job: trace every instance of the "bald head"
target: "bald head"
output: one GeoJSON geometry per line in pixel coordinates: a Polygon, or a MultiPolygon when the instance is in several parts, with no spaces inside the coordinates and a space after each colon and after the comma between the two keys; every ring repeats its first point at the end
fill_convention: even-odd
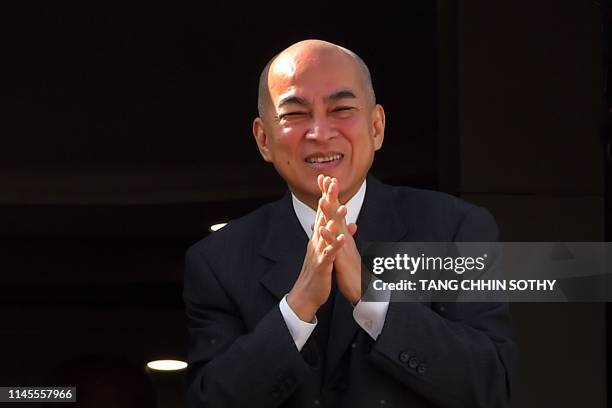
{"type": "Polygon", "coordinates": [[[364,61],[355,53],[345,48],[332,43],[319,40],[304,40],[290,46],[275,56],[267,63],[259,77],[258,98],[258,111],[259,117],[263,119],[266,110],[269,106],[271,102],[269,86],[269,80],[271,72],[280,71],[288,72],[295,71],[300,63],[304,61],[310,61],[319,57],[338,55],[345,57],[348,64],[354,64],[359,71],[363,83],[364,89],[373,106],[376,102],[375,93],[372,84],[370,72],[364,61]]]}
{"type": "Polygon", "coordinates": [[[368,69],[361,59],[351,51],[333,44],[317,40],[309,40],[294,44],[274,57],[262,72],[259,93],[259,117],[254,119],[252,129],[260,154],[265,161],[272,163],[296,197],[311,208],[316,210],[321,191],[317,183],[317,175],[324,174],[337,179],[340,187],[339,201],[345,203],[359,190],[372,164],[375,152],[381,148],[384,137],[385,117],[383,106],[376,103],[368,69]]]}

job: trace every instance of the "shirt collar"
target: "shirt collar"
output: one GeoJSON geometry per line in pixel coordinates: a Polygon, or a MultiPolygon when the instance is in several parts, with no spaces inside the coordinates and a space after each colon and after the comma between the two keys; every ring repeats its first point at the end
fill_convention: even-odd
{"type": "MultiPolygon", "coordinates": [[[[302,227],[306,233],[309,239],[312,237],[313,230],[312,230],[317,212],[301,201],[292,193],[292,201],[294,210],[299,221],[302,227]]],[[[366,185],[366,181],[365,178],[360,188],[354,196],[346,203],[347,211],[346,220],[347,224],[355,223],[357,219],[365,197],[366,185]]]]}

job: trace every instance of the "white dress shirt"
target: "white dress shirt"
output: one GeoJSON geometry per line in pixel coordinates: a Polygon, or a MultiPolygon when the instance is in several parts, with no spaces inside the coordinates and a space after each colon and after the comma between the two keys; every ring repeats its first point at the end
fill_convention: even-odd
{"type": "MultiPolygon", "coordinates": [[[[364,329],[375,341],[382,330],[385,320],[389,302],[363,302],[360,300],[354,308],[353,313],[353,317],[358,325],[364,329]]],[[[279,305],[280,310],[298,350],[300,351],[312,333],[317,324],[316,314],[313,322],[306,322],[301,320],[295,313],[288,304],[285,295],[279,305]]],[[[310,239],[312,237],[314,221],[316,216],[316,212],[298,199],[292,193],[292,201],[294,210],[302,227],[310,239]]],[[[356,222],[365,197],[366,185],[365,179],[358,191],[346,204],[347,210],[346,220],[347,224],[356,222]]]]}

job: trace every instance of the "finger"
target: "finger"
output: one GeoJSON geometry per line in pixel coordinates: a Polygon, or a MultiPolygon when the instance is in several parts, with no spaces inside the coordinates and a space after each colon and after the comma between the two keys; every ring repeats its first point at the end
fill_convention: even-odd
{"type": "Polygon", "coordinates": [[[314,240],[318,240],[319,236],[318,230],[319,231],[319,226],[325,225],[326,221],[323,213],[321,209],[323,198],[320,198],[319,201],[317,208],[317,213],[316,213],[314,222],[313,227],[313,234],[312,239],[314,240]]]}
{"type": "Polygon", "coordinates": [[[345,241],[345,238],[343,234],[341,236],[335,237],[333,233],[328,230],[324,227],[320,227],[318,232],[320,237],[315,248],[316,252],[325,256],[329,254],[324,253],[325,249],[329,247],[333,248],[334,250],[333,254],[335,254],[345,241]]]}
{"type": "Polygon", "coordinates": [[[348,212],[348,208],[344,205],[340,205],[336,211],[336,218],[340,220],[346,219],[345,218],[348,212]]]}
{"type": "Polygon", "coordinates": [[[347,229],[350,235],[353,237],[357,230],[357,224],[353,223],[351,223],[347,225],[347,229]]]}
{"type": "Polygon", "coordinates": [[[325,260],[329,262],[333,261],[336,255],[342,246],[345,241],[345,237],[344,235],[340,235],[336,240],[337,241],[333,244],[326,245],[323,249],[321,253],[324,259],[325,260]]]}
{"type": "Polygon", "coordinates": [[[331,232],[334,236],[337,236],[344,231],[341,230],[342,225],[337,220],[333,219],[332,219],[325,224],[325,228],[331,232]]]}
{"type": "Polygon", "coordinates": [[[339,219],[346,216],[346,209],[343,214],[339,215],[337,214],[338,206],[338,201],[329,195],[323,199],[321,203],[321,208],[324,214],[327,222],[333,218],[337,218],[339,219]]]}
{"type": "Polygon", "coordinates": [[[329,262],[333,262],[333,259],[337,251],[332,245],[328,245],[323,249],[321,253],[323,257],[323,260],[329,262]]]}
{"type": "Polygon", "coordinates": [[[337,199],[334,198],[332,194],[329,194],[329,192],[333,191],[333,186],[332,184],[331,189],[328,189],[328,193],[325,200],[324,207],[325,212],[328,220],[337,216],[336,212],[337,212],[338,207],[339,203],[338,203],[337,199]]]}
{"type": "Polygon", "coordinates": [[[329,187],[327,191],[327,198],[333,207],[337,207],[340,204],[338,199],[339,191],[339,185],[338,180],[334,178],[330,183],[329,187]]]}
{"type": "Polygon", "coordinates": [[[325,227],[319,227],[319,236],[320,236],[318,248],[324,247],[327,245],[333,245],[334,247],[342,244],[346,239],[345,234],[337,234],[333,231],[325,227]]]}
{"type": "Polygon", "coordinates": [[[338,182],[336,178],[330,178],[329,183],[324,187],[328,187],[327,188],[326,192],[331,195],[332,191],[331,192],[332,186],[338,187],[337,186],[338,182]]]}
{"type": "Polygon", "coordinates": [[[331,186],[331,184],[338,184],[338,179],[334,177],[332,177],[331,179],[330,177],[329,185],[326,187],[330,188],[331,186]]]}
{"type": "Polygon", "coordinates": [[[317,229],[318,240],[316,242],[315,250],[317,253],[321,253],[326,246],[329,245],[325,239],[324,240],[323,236],[325,233],[324,231],[325,227],[321,226],[317,229]]]}
{"type": "Polygon", "coordinates": [[[323,174],[319,174],[317,178],[317,183],[322,193],[326,192],[323,186],[323,181],[325,177],[323,174]]]}
{"type": "Polygon", "coordinates": [[[320,202],[320,206],[319,207],[320,209],[323,213],[325,217],[325,223],[334,217],[334,211],[333,211],[327,198],[322,198],[320,202]]]}
{"type": "Polygon", "coordinates": [[[321,228],[320,230],[320,234],[321,238],[325,241],[326,245],[332,245],[336,244],[337,239],[335,235],[331,231],[326,228],[321,228]]]}
{"type": "Polygon", "coordinates": [[[346,235],[342,234],[341,233],[333,244],[331,244],[327,245],[323,250],[323,255],[326,256],[332,257],[332,260],[338,253],[338,252],[346,240],[346,235]]]}
{"type": "Polygon", "coordinates": [[[335,220],[341,228],[346,222],[346,218],[347,210],[346,206],[342,206],[335,208],[325,199],[321,204],[321,208],[326,218],[326,223],[335,220]]]}
{"type": "Polygon", "coordinates": [[[342,206],[338,207],[333,217],[334,220],[336,221],[338,230],[345,233],[348,232],[347,229],[347,224],[346,217],[348,210],[346,206],[342,205],[342,206]]]}
{"type": "Polygon", "coordinates": [[[325,176],[323,183],[323,191],[326,196],[331,182],[331,177],[327,176],[325,176]]]}
{"type": "Polygon", "coordinates": [[[323,214],[324,218],[320,225],[324,225],[336,234],[340,232],[345,232],[344,230],[346,222],[345,218],[347,210],[346,206],[341,206],[338,210],[334,212],[329,202],[325,199],[321,199],[320,204],[320,208],[323,214]]]}

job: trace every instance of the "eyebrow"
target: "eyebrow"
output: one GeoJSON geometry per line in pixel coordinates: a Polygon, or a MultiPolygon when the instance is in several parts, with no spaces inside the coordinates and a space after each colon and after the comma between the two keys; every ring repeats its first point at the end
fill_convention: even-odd
{"type": "Polygon", "coordinates": [[[305,106],[307,105],[306,101],[302,98],[295,96],[288,96],[280,100],[278,107],[280,107],[279,108],[285,105],[291,104],[295,104],[305,106]]]}
{"type": "MultiPolygon", "coordinates": [[[[350,89],[346,89],[335,92],[328,96],[323,99],[330,101],[337,101],[343,99],[352,98],[356,98],[356,95],[350,89]]],[[[279,108],[290,104],[294,104],[303,106],[307,106],[308,104],[306,100],[300,97],[296,96],[288,96],[281,99],[278,106],[279,108]]]]}
{"type": "Polygon", "coordinates": [[[355,94],[350,90],[346,89],[345,90],[341,90],[332,94],[325,98],[326,100],[335,101],[348,98],[356,98],[355,94]]]}

